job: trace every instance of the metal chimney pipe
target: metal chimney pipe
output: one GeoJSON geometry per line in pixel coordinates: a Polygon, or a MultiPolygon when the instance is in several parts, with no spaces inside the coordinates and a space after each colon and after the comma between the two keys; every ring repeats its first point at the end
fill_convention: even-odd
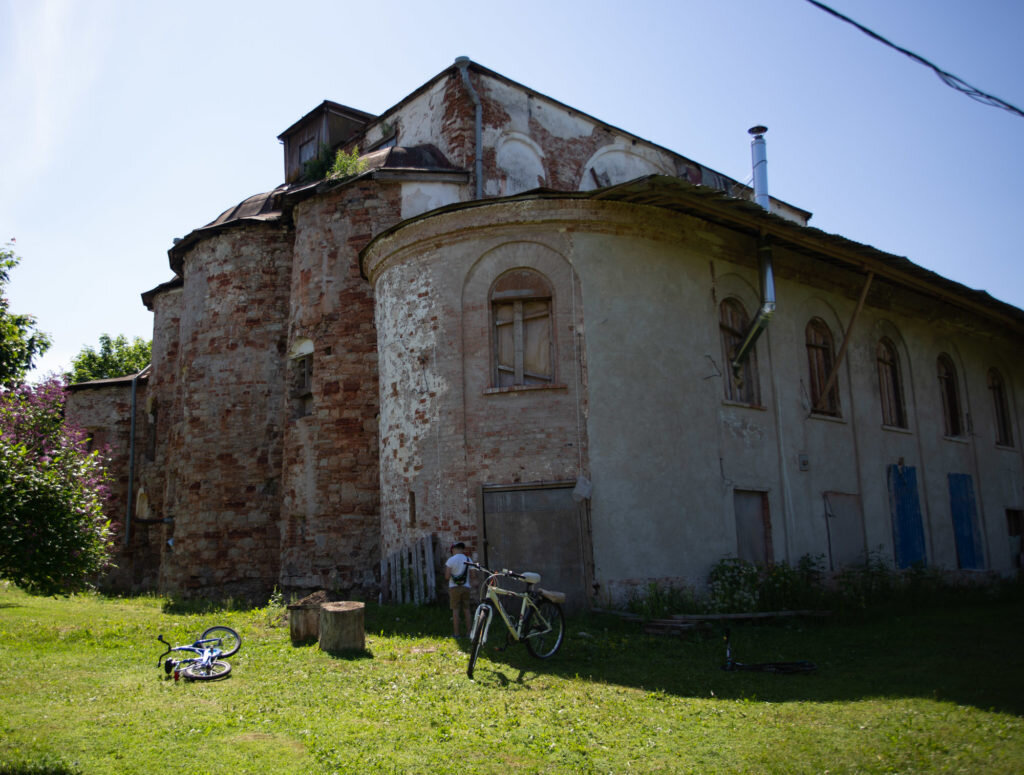
{"type": "Polygon", "coordinates": [[[768,192],[766,146],[764,135],[767,131],[767,127],[759,125],[751,128],[747,131],[752,137],[751,146],[754,194],[755,202],[765,210],[770,212],[770,201],[768,192]]]}

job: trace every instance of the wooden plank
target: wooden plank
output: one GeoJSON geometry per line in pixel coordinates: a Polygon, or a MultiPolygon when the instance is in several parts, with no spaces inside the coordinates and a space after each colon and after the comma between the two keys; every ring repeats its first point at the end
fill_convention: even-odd
{"type": "Polygon", "coordinates": [[[423,602],[423,561],[420,542],[416,541],[412,545],[411,549],[412,553],[412,563],[414,576],[413,581],[414,603],[421,606],[423,602]]]}
{"type": "Polygon", "coordinates": [[[428,602],[436,602],[437,596],[436,575],[435,560],[433,548],[433,536],[429,535],[423,538],[425,549],[426,560],[427,598],[428,602]]]}

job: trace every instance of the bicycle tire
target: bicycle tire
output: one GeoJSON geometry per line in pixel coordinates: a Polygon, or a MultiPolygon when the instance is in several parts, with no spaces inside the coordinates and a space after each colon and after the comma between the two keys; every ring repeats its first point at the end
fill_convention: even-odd
{"type": "Polygon", "coordinates": [[[473,678],[475,666],[483,643],[483,638],[491,617],[493,614],[493,610],[490,604],[484,604],[479,606],[475,617],[473,637],[470,648],[467,674],[470,679],[473,678]]]}
{"type": "Polygon", "coordinates": [[[217,638],[221,639],[221,657],[229,657],[237,653],[241,645],[241,639],[238,633],[234,629],[224,626],[213,626],[204,631],[199,639],[202,640],[213,638],[217,638]]]}
{"type": "Polygon", "coordinates": [[[564,639],[564,617],[561,606],[545,598],[536,603],[538,609],[529,608],[524,624],[524,635],[526,648],[534,658],[546,659],[555,655],[560,648],[564,639]],[[546,627],[538,619],[538,612],[550,627],[546,627]]]}
{"type": "Polygon", "coordinates": [[[224,661],[218,659],[207,665],[196,663],[189,665],[181,671],[182,676],[187,680],[191,681],[200,680],[217,680],[226,677],[231,671],[231,665],[224,661]]]}

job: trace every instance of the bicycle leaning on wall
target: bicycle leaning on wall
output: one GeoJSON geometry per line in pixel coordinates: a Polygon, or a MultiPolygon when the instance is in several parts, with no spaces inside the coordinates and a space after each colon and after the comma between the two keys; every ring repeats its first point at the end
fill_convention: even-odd
{"type": "Polygon", "coordinates": [[[540,575],[532,572],[518,573],[507,569],[492,571],[477,563],[469,562],[467,567],[488,574],[481,586],[481,601],[476,610],[470,635],[471,643],[467,674],[472,680],[476,663],[483,644],[487,641],[491,624],[496,614],[505,625],[512,640],[524,642],[529,653],[536,658],[545,659],[554,656],[562,645],[565,627],[562,606],[565,600],[565,594],[539,588],[540,575]],[[520,599],[519,612],[510,616],[502,602],[502,597],[520,599]],[[519,592],[501,586],[503,579],[526,582],[527,591],[519,592]]]}

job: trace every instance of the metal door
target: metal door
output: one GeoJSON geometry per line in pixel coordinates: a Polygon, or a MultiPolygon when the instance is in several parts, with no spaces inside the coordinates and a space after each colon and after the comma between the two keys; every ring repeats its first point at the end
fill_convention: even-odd
{"type": "Polygon", "coordinates": [[[895,557],[897,568],[903,568],[926,564],[925,542],[916,477],[916,469],[910,466],[890,465],[888,469],[888,483],[894,540],[895,557]]]}
{"type": "Polygon", "coordinates": [[[984,565],[983,552],[978,525],[976,503],[972,478],[969,474],[948,474],[950,502],[958,562],[958,567],[962,569],[982,569],[984,565]]]}
{"type": "Polygon", "coordinates": [[[553,487],[513,489],[486,489],[483,496],[485,547],[485,563],[492,569],[507,568],[518,571],[533,571],[542,575],[541,586],[566,593],[566,609],[579,610],[587,605],[585,562],[585,535],[586,500],[578,504],[572,498],[573,486],[553,487]]]}

